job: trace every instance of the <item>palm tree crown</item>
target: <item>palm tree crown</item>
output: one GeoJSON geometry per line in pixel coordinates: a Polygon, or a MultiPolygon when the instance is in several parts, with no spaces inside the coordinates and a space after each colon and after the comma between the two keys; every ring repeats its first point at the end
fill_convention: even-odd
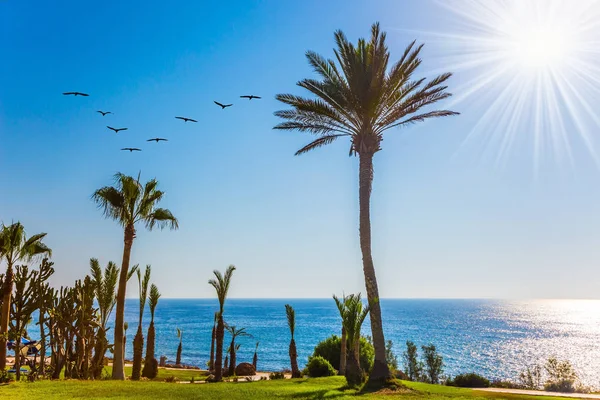
{"type": "Polygon", "coordinates": [[[149,283],[151,274],[151,265],[147,265],[145,271],[143,278],[142,277],[141,272],[139,268],[137,269],[137,273],[139,292],[139,324],[141,327],[142,318],[147,296],[149,283]]]}
{"type": "Polygon", "coordinates": [[[27,238],[24,227],[19,221],[7,226],[3,224],[0,228],[0,260],[4,259],[10,267],[20,260],[29,261],[37,256],[43,255],[52,256],[52,250],[41,241],[48,234],[44,233],[37,234],[27,238]]]}
{"type": "Polygon", "coordinates": [[[232,275],[236,268],[234,265],[230,265],[226,270],[224,274],[217,270],[213,271],[216,279],[211,279],[208,283],[214,287],[217,293],[219,304],[219,311],[222,316],[224,309],[225,298],[226,299],[230,284],[232,275]]]}
{"type": "Polygon", "coordinates": [[[421,108],[426,107],[450,96],[443,84],[452,74],[446,73],[426,82],[424,78],[413,80],[412,75],[421,63],[419,55],[423,45],[416,46],[414,41],[407,47],[399,61],[388,69],[390,54],[385,42],[386,34],[381,32],[378,23],[372,25],[371,40],[360,39],[356,46],[350,43],[342,31],[336,31],[335,38],[337,47],[334,51],[337,61],[329,60],[312,51],[306,53],[307,60],[321,79],[304,79],[296,84],[314,94],[317,99],[309,99],[289,94],[278,94],[276,98],[293,109],[278,111],[274,114],[286,121],[276,125],[274,129],[308,131],[319,137],[296,152],[297,156],[330,143],[341,137],[347,136],[351,138],[350,155],[357,153],[374,153],[380,150],[384,132],[391,128],[410,124],[430,118],[450,116],[458,113],[446,110],[420,112],[421,108]]]}
{"type": "Polygon", "coordinates": [[[287,304],[285,306],[288,325],[291,333],[291,338],[293,339],[294,338],[295,324],[295,311],[291,305],[287,304]]]}
{"type": "Polygon", "coordinates": [[[95,295],[98,302],[98,307],[100,315],[100,322],[103,329],[105,328],[109,317],[116,303],[116,293],[115,293],[118,281],[119,269],[114,262],[110,261],[105,269],[103,273],[97,258],[91,258],[90,263],[91,275],[93,280],[95,291],[95,295]]]}
{"type": "Polygon", "coordinates": [[[118,172],[115,176],[115,186],[109,186],[103,187],[95,191],[92,198],[103,212],[106,217],[115,220],[124,227],[130,225],[134,225],[138,222],[143,222],[148,230],[152,230],[156,225],[161,229],[168,226],[172,229],[178,229],[178,221],[168,209],[155,207],[163,198],[164,192],[157,189],[158,183],[157,179],[151,179],[144,186],[140,182],[140,175],[137,179],[118,172]]]}
{"type": "Polygon", "coordinates": [[[152,318],[153,319],[155,311],[156,308],[160,297],[161,297],[161,293],[159,292],[158,287],[154,284],[152,284],[150,288],[150,293],[148,297],[149,306],[152,318]]]}

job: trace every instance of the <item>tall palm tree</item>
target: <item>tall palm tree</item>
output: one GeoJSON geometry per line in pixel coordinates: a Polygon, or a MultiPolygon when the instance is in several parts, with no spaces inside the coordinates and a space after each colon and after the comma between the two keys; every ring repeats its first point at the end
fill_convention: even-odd
{"type": "Polygon", "coordinates": [[[383,331],[378,289],[371,249],[370,201],[373,177],[373,157],[381,148],[384,133],[391,128],[405,126],[431,118],[451,116],[458,113],[451,111],[422,111],[420,110],[450,96],[444,84],[452,74],[445,73],[427,82],[424,78],[413,80],[412,75],[421,63],[419,56],[422,46],[409,45],[398,62],[388,66],[390,55],[385,42],[386,35],[376,22],[372,27],[370,40],[360,39],[357,45],[350,43],[342,31],[334,32],[337,47],[334,51],[337,61],[326,59],[311,51],[306,52],[306,57],[320,79],[304,79],[297,84],[314,95],[316,99],[305,98],[289,94],[279,94],[275,98],[293,108],[276,112],[275,115],[285,120],[274,129],[307,131],[316,135],[316,139],[296,152],[300,155],[345,137],[350,139],[349,154],[359,156],[359,233],[367,295],[371,310],[371,328],[375,351],[374,367],[370,377],[370,383],[376,385],[383,384],[390,375],[385,356],[385,340],[383,331]]]}
{"type": "Polygon", "coordinates": [[[259,343],[260,342],[257,342],[255,347],[255,351],[253,357],[253,361],[252,363],[256,372],[257,369],[258,356],[257,354],[259,343]]]}
{"type": "Polygon", "coordinates": [[[176,332],[177,336],[179,339],[179,343],[176,356],[176,365],[180,365],[181,363],[182,346],[183,330],[179,328],[176,328],[176,332]]]}
{"type": "Polygon", "coordinates": [[[144,368],[142,372],[142,376],[152,379],[156,377],[158,364],[155,358],[155,334],[154,317],[157,304],[161,295],[156,285],[152,284],[150,288],[150,293],[148,298],[151,317],[151,321],[148,329],[146,351],[144,368]]]}
{"type": "Polygon", "coordinates": [[[237,351],[235,340],[239,337],[252,337],[252,335],[246,332],[246,328],[242,328],[238,329],[233,325],[226,325],[225,328],[230,333],[231,337],[231,342],[229,348],[230,359],[229,360],[229,368],[228,375],[232,377],[235,373],[236,361],[236,349],[237,351]]]}
{"type": "Polygon", "coordinates": [[[149,284],[151,273],[151,266],[147,264],[143,279],[139,268],[137,273],[139,292],[139,316],[138,327],[133,344],[133,363],[131,380],[139,380],[141,376],[141,368],[143,352],[143,341],[144,341],[142,329],[142,323],[144,310],[147,297],[149,284]]]}
{"type": "Polygon", "coordinates": [[[332,295],[335,302],[339,312],[342,320],[341,341],[341,347],[339,368],[338,375],[344,375],[345,373],[347,358],[347,338],[346,329],[343,322],[345,317],[346,309],[346,304],[348,300],[347,296],[343,295],[341,301],[336,295],[332,295]]]}
{"type": "Polygon", "coordinates": [[[292,378],[297,378],[301,377],[297,361],[297,350],[294,337],[295,329],[295,311],[291,305],[287,304],[285,306],[288,325],[291,335],[291,339],[289,347],[289,353],[291,365],[292,374],[292,378]]]}
{"type": "Polygon", "coordinates": [[[5,261],[7,265],[7,269],[4,278],[2,294],[2,306],[0,312],[0,372],[6,368],[6,342],[8,335],[11,305],[11,296],[13,289],[13,267],[19,261],[29,261],[36,257],[44,255],[51,256],[52,250],[42,242],[47,233],[35,234],[27,239],[24,227],[19,221],[8,226],[3,224],[0,227],[0,262],[5,261]]]}
{"type": "Polygon", "coordinates": [[[158,183],[157,179],[152,179],[144,184],[140,183],[140,176],[136,179],[118,172],[115,176],[115,185],[102,187],[93,193],[92,199],[104,213],[105,217],[115,220],[124,228],[124,248],[119,280],[116,308],[116,314],[114,332],[115,343],[112,379],[124,380],[124,349],[122,344],[124,317],[124,307],[131,250],[136,234],[136,223],[143,223],[147,229],[151,230],[157,226],[161,229],[168,226],[172,229],[178,229],[178,221],[168,209],[158,208],[157,204],[162,200],[164,193],[158,189],[158,183]]]}
{"type": "Polygon", "coordinates": [[[209,370],[212,371],[214,370],[214,362],[215,350],[216,332],[216,328],[218,317],[218,313],[215,313],[214,318],[212,331],[211,342],[210,356],[209,365],[209,370]]]}
{"type": "Polygon", "coordinates": [[[216,335],[216,352],[214,370],[215,381],[222,381],[222,362],[224,333],[224,322],[223,317],[225,300],[227,296],[233,273],[236,269],[234,265],[230,265],[226,270],[224,274],[217,270],[212,271],[216,278],[208,281],[209,284],[214,287],[218,298],[219,306],[216,335]]]}
{"type": "Polygon", "coordinates": [[[363,306],[360,293],[357,295],[351,295],[346,298],[345,307],[345,311],[343,315],[343,325],[346,331],[349,349],[348,360],[345,375],[349,385],[354,386],[359,385],[362,381],[363,373],[360,364],[360,340],[361,328],[364,321],[370,310],[370,306],[363,306]]]}

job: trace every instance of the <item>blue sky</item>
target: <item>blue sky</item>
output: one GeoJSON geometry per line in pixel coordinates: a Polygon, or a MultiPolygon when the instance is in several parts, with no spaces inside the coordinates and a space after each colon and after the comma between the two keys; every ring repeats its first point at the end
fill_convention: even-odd
{"type": "MultiPolygon", "coordinates": [[[[48,231],[47,244],[54,248],[55,284],[66,285],[88,273],[90,257],[121,262],[122,230],[116,223],[104,219],[89,198],[95,189],[110,183],[115,171],[157,178],[167,194],[163,203],[181,220],[179,232],[138,230],[131,261],[153,266],[153,277],[165,297],[208,297],[214,294],[207,282],[213,269],[235,264],[238,268],[231,295],[235,297],[327,297],[334,293],[364,291],[358,238],[357,159],[347,157],[347,143],[338,143],[298,158],[292,154],[310,139],[307,134],[275,131],[276,93],[302,93],[294,83],[313,74],[303,56],[307,49],[332,57],[333,31],[342,28],[353,41],[368,34],[371,23],[379,20],[387,35],[394,60],[412,39],[427,39],[417,31],[444,31],[448,12],[432,1],[313,1],[291,2],[262,1],[198,2],[63,2],[59,5],[9,0],[0,3],[0,221],[20,220],[30,233],[48,231]],[[91,93],[89,98],[61,96],[65,90],[91,93]],[[173,119],[179,114],[199,120],[195,125],[173,119]],[[144,152],[131,154],[118,150],[126,146],[141,147],[144,152]],[[212,100],[234,103],[234,107],[221,111],[212,100]],[[147,137],[168,137],[168,143],[145,143],[147,137]],[[250,102],[238,97],[250,93],[264,97],[250,102]],[[130,128],[116,136],[106,125],[130,128]],[[94,111],[99,109],[115,112],[103,118],[94,111]]],[[[534,175],[529,148],[518,149],[502,169],[481,158],[477,151],[458,151],[482,112],[463,102],[454,107],[462,116],[389,131],[376,158],[372,216],[374,256],[382,297],[458,297],[597,298],[600,212],[598,171],[583,149],[574,148],[575,166],[568,168],[546,161],[534,175]]],[[[422,74],[447,67],[433,46],[425,46],[422,74]]],[[[449,89],[469,81],[469,75],[456,74],[449,89]]]]}

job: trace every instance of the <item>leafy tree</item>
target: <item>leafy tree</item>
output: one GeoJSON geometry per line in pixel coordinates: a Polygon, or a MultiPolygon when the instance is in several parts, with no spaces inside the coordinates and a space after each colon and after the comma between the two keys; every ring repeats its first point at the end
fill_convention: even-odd
{"type": "Polygon", "coordinates": [[[143,279],[139,269],[138,268],[137,273],[139,292],[139,315],[138,328],[133,342],[134,349],[133,353],[132,380],[139,380],[141,376],[143,349],[143,341],[144,341],[142,329],[142,323],[144,310],[147,297],[149,284],[151,273],[151,266],[147,264],[143,279]]]}
{"type": "Polygon", "coordinates": [[[433,384],[438,384],[443,370],[443,360],[442,356],[437,353],[436,348],[433,344],[429,344],[429,345],[421,347],[423,352],[424,377],[427,382],[433,384]]]}
{"type": "Polygon", "coordinates": [[[398,369],[398,360],[396,355],[394,354],[393,349],[393,341],[389,339],[386,343],[386,359],[388,366],[389,367],[391,371],[397,371],[398,369]]]}
{"type": "Polygon", "coordinates": [[[230,333],[231,337],[231,342],[229,348],[229,356],[230,354],[229,363],[229,368],[228,375],[231,376],[235,375],[236,359],[236,353],[239,345],[236,346],[235,340],[239,337],[249,337],[253,336],[246,332],[246,328],[242,328],[238,329],[233,325],[225,325],[226,330],[230,333]]]}
{"type": "MultiPolygon", "coordinates": [[[[338,335],[333,335],[317,344],[311,357],[320,356],[324,358],[337,370],[339,370],[339,364],[341,357],[341,339],[338,335]]],[[[374,356],[374,349],[372,343],[365,337],[360,337],[359,353],[360,365],[362,370],[367,372],[370,371],[373,366],[374,356]]],[[[348,347],[346,351],[348,354],[348,347]]]]}
{"type": "Polygon", "coordinates": [[[143,223],[147,229],[151,230],[157,226],[161,229],[168,226],[172,229],[178,229],[178,221],[168,209],[158,208],[157,204],[164,198],[164,192],[158,190],[158,181],[154,178],[144,184],[140,183],[140,176],[136,179],[118,172],[115,176],[115,185],[103,187],[94,192],[92,199],[104,213],[105,217],[117,221],[124,229],[124,246],[122,263],[120,273],[116,306],[115,330],[114,335],[115,340],[112,379],[125,379],[124,370],[124,343],[121,339],[124,335],[124,309],[131,251],[136,234],[136,224],[143,223]]]}
{"type": "Polygon", "coordinates": [[[422,109],[450,96],[444,84],[452,74],[443,74],[427,82],[423,79],[413,80],[412,76],[421,63],[419,56],[422,46],[409,45],[397,63],[389,65],[390,54],[385,41],[386,37],[377,23],[372,26],[370,40],[360,39],[357,45],[350,43],[343,32],[337,30],[335,37],[337,48],[334,52],[338,62],[326,59],[311,51],[306,52],[306,57],[320,79],[305,79],[298,82],[299,86],[309,91],[316,99],[305,98],[289,94],[279,94],[275,98],[292,108],[274,113],[285,121],[275,126],[275,129],[306,131],[317,135],[316,139],[296,152],[300,155],[345,137],[350,139],[349,154],[359,156],[359,233],[367,295],[371,309],[371,327],[375,351],[375,365],[369,379],[375,385],[384,383],[390,375],[385,356],[385,341],[383,331],[378,289],[371,246],[370,201],[373,177],[373,156],[380,151],[385,131],[392,128],[405,126],[431,118],[451,116],[458,113],[446,110],[436,111],[422,111],[422,109]]]}
{"type": "Polygon", "coordinates": [[[523,371],[519,375],[519,380],[521,385],[523,389],[532,390],[540,390],[542,383],[542,367],[539,365],[532,365],[534,366],[529,366],[523,371]]]}
{"type": "Polygon", "coordinates": [[[418,353],[417,346],[411,341],[406,341],[406,350],[403,354],[404,364],[405,369],[404,370],[405,373],[411,381],[417,381],[421,380],[422,373],[423,369],[423,365],[418,360],[418,353]]]}
{"type": "Polygon", "coordinates": [[[6,370],[6,339],[7,341],[11,306],[11,297],[13,289],[13,268],[17,262],[22,261],[27,262],[38,256],[45,255],[50,257],[53,251],[42,242],[46,235],[46,233],[35,234],[27,239],[24,227],[19,221],[7,226],[3,224],[0,227],[0,262],[5,261],[7,265],[7,269],[4,277],[2,293],[2,307],[0,310],[0,371],[6,370]]]}
{"type": "Polygon", "coordinates": [[[544,389],[547,391],[558,392],[565,392],[567,393],[576,391],[575,384],[577,380],[577,375],[571,363],[567,360],[561,361],[554,357],[550,357],[544,366],[547,375],[547,379],[544,385],[544,389]]]}
{"type": "Polygon", "coordinates": [[[179,339],[179,343],[177,351],[176,360],[176,365],[180,365],[181,363],[182,346],[183,330],[179,328],[176,328],[177,336],[179,339]]]}
{"type": "Polygon", "coordinates": [[[152,284],[150,288],[150,293],[148,298],[151,317],[151,321],[148,329],[146,353],[144,368],[142,372],[142,376],[152,379],[156,377],[158,372],[158,363],[155,357],[155,334],[154,317],[158,301],[161,295],[156,285],[152,284]]]}
{"type": "Polygon", "coordinates": [[[294,338],[295,326],[295,311],[291,305],[287,304],[285,306],[288,325],[291,334],[291,338],[289,346],[289,353],[291,364],[292,378],[298,378],[302,376],[298,367],[297,358],[297,350],[294,338]]]}
{"type": "Polygon", "coordinates": [[[215,381],[221,381],[223,376],[222,369],[223,344],[224,340],[224,322],[223,317],[225,300],[227,296],[233,273],[236,268],[231,264],[226,270],[224,274],[222,274],[217,270],[212,271],[216,278],[208,281],[209,284],[214,287],[216,292],[219,303],[219,308],[216,333],[216,356],[214,370],[215,381]]]}

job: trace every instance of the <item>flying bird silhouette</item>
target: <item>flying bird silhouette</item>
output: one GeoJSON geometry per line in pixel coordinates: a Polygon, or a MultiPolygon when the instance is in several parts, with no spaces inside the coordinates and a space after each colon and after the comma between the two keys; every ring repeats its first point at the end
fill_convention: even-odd
{"type": "Polygon", "coordinates": [[[63,95],[67,95],[82,96],[86,97],[90,95],[89,94],[78,92],[64,92],[63,95]]]}
{"type": "Polygon", "coordinates": [[[101,116],[104,116],[108,114],[112,114],[112,112],[107,112],[99,110],[97,112],[101,114],[103,115],[101,116]]]}
{"type": "Polygon", "coordinates": [[[174,118],[182,120],[184,120],[184,122],[189,122],[187,121],[193,122],[197,122],[199,121],[190,118],[182,117],[178,116],[174,118]]]}
{"type": "Polygon", "coordinates": [[[129,152],[137,151],[141,151],[141,149],[137,148],[131,148],[127,147],[129,148],[123,148],[120,150],[125,151],[131,151],[129,152]]]}
{"type": "Polygon", "coordinates": [[[243,95],[239,97],[242,98],[248,98],[249,100],[256,99],[261,99],[261,97],[253,95],[243,95]]]}
{"type": "Polygon", "coordinates": [[[147,140],[148,142],[152,141],[156,141],[158,143],[160,141],[168,141],[168,139],[162,138],[152,138],[147,140]]]}
{"type": "Polygon", "coordinates": [[[221,107],[223,108],[221,109],[226,109],[224,108],[229,107],[233,105],[234,104],[223,104],[216,101],[214,101],[215,104],[221,107]]]}
{"type": "Polygon", "coordinates": [[[120,131],[124,131],[128,129],[129,128],[115,128],[108,126],[106,127],[111,130],[112,130],[116,133],[118,133],[120,131]]]}

